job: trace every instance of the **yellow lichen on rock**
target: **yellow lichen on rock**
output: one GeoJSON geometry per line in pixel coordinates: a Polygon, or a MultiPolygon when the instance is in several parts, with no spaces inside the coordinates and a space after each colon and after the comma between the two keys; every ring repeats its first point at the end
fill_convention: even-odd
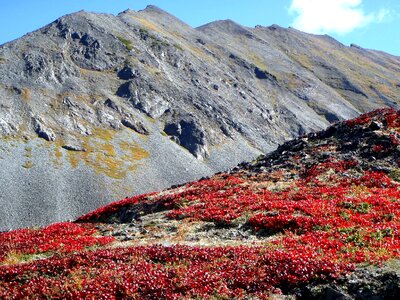
{"type": "Polygon", "coordinates": [[[140,22],[145,28],[153,31],[161,33],[165,31],[162,29],[157,25],[144,18],[138,17],[140,16],[134,16],[133,18],[140,22]]]}
{"type": "MultiPolygon", "coordinates": [[[[116,131],[97,128],[93,130],[93,135],[81,137],[83,147],[87,151],[68,151],[67,157],[72,168],[77,168],[80,163],[90,167],[98,174],[102,174],[115,179],[122,179],[126,177],[128,172],[136,169],[138,165],[138,161],[149,157],[149,153],[143,149],[135,142],[119,141],[121,133],[116,131]]],[[[60,150],[56,150],[55,155],[59,155],[57,151],[62,151],[60,150]]]]}
{"type": "Polygon", "coordinates": [[[25,153],[26,152],[24,156],[28,158],[31,158],[32,156],[32,148],[30,147],[26,147],[25,149],[25,153]]]}
{"type": "Polygon", "coordinates": [[[26,161],[22,166],[23,168],[28,169],[32,168],[34,166],[32,161],[30,160],[26,161]]]}
{"type": "Polygon", "coordinates": [[[124,141],[119,143],[120,147],[125,153],[126,154],[122,157],[124,158],[131,161],[135,161],[144,159],[149,157],[149,153],[139,146],[138,144],[134,143],[134,144],[124,141]]]}

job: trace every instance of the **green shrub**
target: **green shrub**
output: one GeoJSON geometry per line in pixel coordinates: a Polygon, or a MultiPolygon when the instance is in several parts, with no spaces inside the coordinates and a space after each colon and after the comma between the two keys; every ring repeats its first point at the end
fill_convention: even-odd
{"type": "Polygon", "coordinates": [[[394,170],[393,168],[389,174],[389,177],[394,180],[398,182],[400,182],[400,169],[398,168],[394,168],[394,170]]]}
{"type": "Polygon", "coordinates": [[[118,36],[116,37],[120,40],[119,41],[125,45],[126,49],[130,51],[133,50],[132,42],[128,40],[121,37],[122,36],[118,36]]]}
{"type": "Polygon", "coordinates": [[[185,51],[184,50],[181,45],[175,43],[173,46],[177,49],[181,51],[185,51]]]}

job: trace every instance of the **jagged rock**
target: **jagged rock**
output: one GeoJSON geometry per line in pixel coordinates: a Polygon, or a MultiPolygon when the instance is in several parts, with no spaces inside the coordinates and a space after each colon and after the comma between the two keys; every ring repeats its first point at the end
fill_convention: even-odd
{"type": "Polygon", "coordinates": [[[44,54],[33,53],[29,53],[24,56],[25,65],[25,69],[28,74],[28,75],[32,76],[37,74],[41,74],[45,72],[45,71],[48,67],[49,63],[46,58],[42,55],[44,54]]]}
{"type": "MultiPolygon", "coordinates": [[[[125,52],[124,45],[119,42],[118,38],[111,33],[107,31],[100,30],[96,27],[91,27],[87,33],[80,33],[78,28],[83,26],[87,28],[87,24],[82,24],[79,22],[87,22],[84,18],[81,19],[77,18],[72,21],[78,30],[71,35],[71,46],[72,51],[71,58],[79,67],[86,69],[101,71],[112,69],[119,65],[124,59],[120,52],[125,52]],[[115,55],[110,55],[112,53],[115,55]]],[[[72,24],[68,23],[70,16],[68,16],[63,20],[59,20],[59,29],[69,28],[72,24]]],[[[70,28],[70,30],[74,30],[76,28],[70,28]]]]}
{"type": "Polygon", "coordinates": [[[119,112],[121,112],[119,107],[118,106],[113,100],[109,99],[107,99],[104,103],[104,105],[110,108],[119,112]]]}
{"type": "Polygon", "coordinates": [[[201,125],[192,119],[184,119],[180,121],[173,123],[167,123],[164,128],[164,132],[170,136],[180,145],[185,148],[191,153],[198,159],[203,159],[208,157],[207,141],[205,135],[204,130],[201,125]]]}
{"type": "Polygon", "coordinates": [[[396,300],[400,294],[400,281],[399,270],[397,267],[399,263],[398,261],[394,261],[391,263],[387,263],[381,268],[375,266],[363,267],[358,267],[356,271],[349,275],[338,279],[336,283],[332,284],[318,285],[312,284],[306,287],[301,293],[301,299],[315,299],[330,300],[339,299],[350,300],[354,299],[361,300],[368,300],[372,299],[379,300],[396,300]]]}
{"type": "Polygon", "coordinates": [[[74,137],[67,137],[62,147],[63,148],[69,151],[70,151],[84,152],[88,150],[82,145],[81,141],[80,141],[74,137]]]}
{"type": "Polygon", "coordinates": [[[134,95],[130,87],[131,85],[130,81],[125,83],[123,83],[118,89],[116,93],[117,96],[124,98],[129,98],[133,96],[134,95]]]}
{"type": "Polygon", "coordinates": [[[131,67],[130,66],[126,66],[121,70],[117,74],[119,78],[125,80],[129,80],[137,77],[138,76],[138,72],[131,67]]]}
{"type": "Polygon", "coordinates": [[[340,283],[346,287],[350,295],[351,295],[356,299],[371,299],[384,300],[389,299],[396,300],[400,294],[400,276],[398,266],[398,260],[395,265],[387,264],[382,268],[371,267],[367,268],[359,268],[347,278],[342,279],[340,283]]]}
{"type": "Polygon", "coordinates": [[[264,70],[259,69],[261,68],[255,67],[254,71],[255,75],[258,79],[267,79],[276,81],[276,77],[273,75],[264,70]]]}
{"type": "Polygon", "coordinates": [[[199,44],[204,45],[207,43],[205,41],[200,38],[199,38],[195,40],[197,41],[195,42],[201,43],[199,44]]]}
{"type": "Polygon", "coordinates": [[[82,124],[80,123],[76,123],[76,128],[81,135],[91,135],[92,133],[92,131],[88,128],[82,124]]]}
{"type": "Polygon", "coordinates": [[[353,298],[339,288],[335,286],[332,287],[328,285],[319,285],[311,287],[307,290],[302,292],[301,295],[300,299],[331,300],[353,300],[353,298]]]}
{"type": "Polygon", "coordinates": [[[0,118],[0,135],[5,136],[11,135],[11,134],[15,132],[16,128],[12,123],[8,122],[7,121],[0,118]]]}
{"type": "Polygon", "coordinates": [[[369,127],[369,129],[373,131],[381,129],[383,125],[382,123],[375,121],[371,122],[371,123],[369,127]]]}
{"type": "Polygon", "coordinates": [[[88,150],[87,149],[79,145],[71,144],[66,144],[61,147],[63,148],[70,151],[80,151],[84,152],[88,150]]]}
{"type": "Polygon", "coordinates": [[[351,42],[350,47],[355,48],[360,50],[364,49],[363,48],[356,44],[352,43],[351,42]]]}
{"type": "Polygon", "coordinates": [[[144,124],[139,121],[134,120],[130,119],[125,119],[121,120],[122,125],[131,129],[141,134],[145,135],[149,135],[150,133],[146,127],[145,128],[144,124]]]}
{"type": "Polygon", "coordinates": [[[109,113],[102,110],[98,110],[97,113],[98,119],[101,124],[106,125],[112,128],[112,129],[119,130],[120,128],[120,123],[118,119],[113,115],[109,113]]]}
{"type": "Polygon", "coordinates": [[[158,91],[154,84],[148,83],[143,83],[135,81],[131,81],[123,84],[118,88],[116,95],[120,97],[127,98],[133,105],[136,108],[147,114],[149,116],[153,118],[158,118],[162,116],[166,110],[170,108],[170,103],[167,101],[165,99],[162,92],[158,91]]]}
{"type": "Polygon", "coordinates": [[[340,119],[336,114],[329,112],[325,112],[324,115],[327,121],[331,123],[333,123],[339,121],[340,119]]]}
{"type": "Polygon", "coordinates": [[[138,108],[149,115],[149,116],[153,118],[157,118],[161,117],[164,113],[164,112],[168,110],[170,106],[169,102],[164,99],[164,97],[156,93],[153,93],[155,94],[149,96],[145,95],[139,95],[138,99],[133,98],[132,101],[137,108],[138,108]]]}
{"type": "Polygon", "coordinates": [[[44,139],[48,141],[53,141],[57,138],[56,137],[54,133],[51,129],[47,127],[43,124],[41,119],[37,118],[33,118],[33,124],[34,130],[38,136],[39,137],[44,139]]]}

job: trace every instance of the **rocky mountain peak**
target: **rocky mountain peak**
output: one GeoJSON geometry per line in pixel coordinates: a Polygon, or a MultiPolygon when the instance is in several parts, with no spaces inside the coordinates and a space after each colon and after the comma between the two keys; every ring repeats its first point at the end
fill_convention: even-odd
{"type": "Polygon", "coordinates": [[[230,19],[225,19],[227,20],[220,20],[211,22],[207,24],[201,26],[197,28],[199,30],[205,32],[214,30],[223,31],[229,32],[233,34],[242,34],[248,32],[247,29],[234,21],[230,19]]]}
{"type": "MultiPolygon", "coordinates": [[[[280,30],[284,29],[284,28],[276,24],[272,24],[272,25],[265,27],[271,30],[280,30]]],[[[262,25],[261,28],[263,28],[262,25]]]]}
{"type": "Polygon", "coordinates": [[[135,14],[136,12],[136,11],[129,8],[119,13],[118,16],[125,14],[135,14]]]}
{"type": "MultiPolygon", "coordinates": [[[[159,26],[167,28],[171,31],[175,30],[180,31],[186,31],[190,26],[171,14],[156,6],[152,5],[148,5],[145,9],[139,10],[134,18],[136,17],[136,19],[143,22],[143,19],[150,21],[154,24],[158,24],[159,26]]],[[[157,32],[163,29],[161,28],[155,31],[157,32]]]]}
{"type": "Polygon", "coordinates": [[[304,34],[293,30],[271,30],[248,28],[229,20],[214,22],[195,29],[167,13],[152,7],[139,12],[127,11],[117,15],[80,12],[62,17],[56,21],[15,41],[0,46],[0,173],[0,186],[5,187],[1,199],[5,217],[0,222],[1,229],[71,218],[117,198],[167,187],[221,171],[274,149],[284,141],[327,126],[331,123],[356,116],[360,113],[383,106],[396,107],[399,102],[399,58],[377,51],[360,51],[352,47],[338,47],[324,37],[304,34]],[[60,179],[62,185],[49,184],[60,179]],[[18,188],[10,183],[20,181],[18,188]],[[48,208],[43,212],[37,209],[44,206],[48,208]]]}
{"type": "Polygon", "coordinates": [[[155,12],[163,14],[170,14],[160,8],[154,5],[147,5],[145,9],[141,11],[151,12],[155,12]]]}

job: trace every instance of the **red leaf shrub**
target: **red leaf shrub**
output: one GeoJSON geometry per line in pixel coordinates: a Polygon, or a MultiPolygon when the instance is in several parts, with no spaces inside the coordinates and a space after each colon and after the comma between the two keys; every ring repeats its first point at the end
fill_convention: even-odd
{"type": "Polygon", "coordinates": [[[84,226],[67,222],[62,223],[56,223],[41,229],[22,229],[0,233],[0,263],[6,260],[8,255],[16,255],[37,254],[49,252],[58,254],[75,252],[80,251],[86,248],[96,246],[103,246],[113,241],[113,238],[107,237],[94,236],[96,230],[88,226],[84,226]]]}
{"type": "Polygon", "coordinates": [[[165,247],[156,246],[121,248],[80,253],[61,258],[55,257],[23,265],[0,267],[0,297],[20,299],[34,294],[42,297],[70,299],[82,298],[123,299],[169,299],[196,298],[209,299],[212,295],[227,298],[237,298],[255,296],[266,300],[271,292],[277,292],[316,278],[331,279],[353,269],[352,264],[332,261],[332,255],[327,257],[306,245],[297,243],[291,240],[287,249],[270,249],[262,247],[223,247],[205,248],[182,246],[165,247]]]}

